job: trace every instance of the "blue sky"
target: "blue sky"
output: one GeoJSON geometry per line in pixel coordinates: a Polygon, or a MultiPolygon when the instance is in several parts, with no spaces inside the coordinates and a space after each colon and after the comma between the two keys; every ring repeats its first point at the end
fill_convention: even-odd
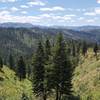
{"type": "Polygon", "coordinates": [[[100,25],[100,19],[99,21],[100,15],[100,0],[0,0],[0,23],[7,22],[18,22],[27,23],[31,23],[35,25],[41,25],[48,26],[53,25],[65,26],[69,26],[92,25],[100,25]]]}

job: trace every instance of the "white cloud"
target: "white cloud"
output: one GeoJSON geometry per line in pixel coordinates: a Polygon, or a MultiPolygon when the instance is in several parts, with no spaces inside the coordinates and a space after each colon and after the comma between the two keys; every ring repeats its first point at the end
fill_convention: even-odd
{"type": "Polygon", "coordinates": [[[96,21],[93,19],[88,19],[90,20],[86,20],[86,22],[90,23],[94,23],[96,21]]]}
{"type": "Polygon", "coordinates": [[[79,17],[78,20],[84,20],[86,18],[82,17],[79,17]]]}
{"type": "Polygon", "coordinates": [[[72,11],[79,12],[83,12],[87,10],[85,8],[81,9],[77,8],[79,9],[68,8],[65,10],[72,11]]]}
{"type": "Polygon", "coordinates": [[[70,15],[66,15],[64,16],[71,17],[76,17],[76,15],[72,14],[68,14],[70,15]]]}
{"type": "Polygon", "coordinates": [[[43,14],[38,16],[42,17],[40,18],[46,18],[44,17],[48,18],[53,16],[53,14],[43,14]]]}
{"type": "Polygon", "coordinates": [[[100,4],[100,0],[96,0],[98,1],[96,2],[100,4]]]}
{"type": "Polygon", "coordinates": [[[85,10],[87,9],[82,9],[83,12],[87,11],[85,10]]]}
{"type": "Polygon", "coordinates": [[[65,11],[65,8],[58,6],[50,8],[40,8],[41,11],[65,11]]]}
{"type": "Polygon", "coordinates": [[[45,3],[39,0],[34,0],[32,1],[27,3],[30,7],[35,6],[45,6],[45,3]]]}
{"type": "Polygon", "coordinates": [[[76,11],[80,12],[82,10],[80,9],[76,9],[76,11]]]}
{"type": "Polygon", "coordinates": [[[64,20],[69,20],[73,19],[69,16],[65,16],[61,18],[64,20]]]}
{"type": "Polygon", "coordinates": [[[18,0],[16,0],[0,0],[0,2],[14,2],[18,0]]]}
{"type": "MultiPolygon", "coordinates": [[[[73,16],[74,18],[74,15],[62,15],[64,16],[57,15],[50,13],[52,14],[45,14],[34,16],[20,15],[21,16],[10,15],[12,14],[8,11],[3,11],[1,12],[0,13],[0,20],[1,24],[3,22],[18,22],[27,23],[25,22],[29,23],[33,23],[37,25],[38,23],[38,25],[42,23],[42,25],[52,24],[57,23],[70,22],[71,22],[73,16]],[[52,20],[52,23],[51,22],[52,20]]],[[[19,13],[23,14],[27,14],[27,12],[25,11],[23,11],[19,13]]]]}
{"type": "Polygon", "coordinates": [[[97,15],[96,14],[95,12],[85,12],[84,15],[93,16],[97,15]]]}
{"type": "Polygon", "coordinates": [[[30,8],[26,5],[20,5],[21,8],[30,8]]]}
{"type": "Polygon", "coordinates": [[[43,19],[47,19],[47,18],[54,21],[59,21],[62,20],[60,21],[64,20],[62,21],[71,20],[72,19],[72,15],[65,15],[63,16],[55,15],[51,13],[52,14],[44,14],[40,15],[40,18],[43,19]]]}
{"type": "Polygon", "coordinates": [[[21,11],[22,14],[27,14],[27,11],[21,11]]]}
{"type": "Polygon", "coordinates": [[[72,11],[74,10],[71,8],[67,8],[67,10],[72,11]]]}
{"type": "Polygon", "coordinates": [[[13,12],[15,12],[19,10],[19,9],[15,7],[13,7],[9,9],[13,12]]]}
{"type": "Polygon", "coordinates": [[[1,24],[3,22],[18,22],[27,23],[25,22],[32,23],[36,23],[40,22],[40,18],[39,17],[31,16],[15,16],[8,14],[7,14],[4,16],[0,14],[0,20],[1,24]]]}
{"type": "Polygon", "coordinates": [[[100,14],[100,7],[96,7],[98,8],[95,8],[95,12],[96,14],[100,14]]]}
{"type": "Polygon", "coordinates": [[[100,15],[100,7],[98,7],[94,8],[92,11],[88,12],[85,12],[84,15],[91,16],[93,16],[100,15]]]}
{"type": "MultiPolygon", "coordinates": [[[[36,16],[19,16],[21,15],[17,16],[11,15],[11,12],[4,10],[5,11],[0,11],[0,23],[5,22],[20,22],[24,23],[25,22],[32,23],[36,23],[40,22],[40,17],[36,16]]],[[[25,12],[24,11],[24,13],[25,13],[25,12]]]]}
{"type": "Polygon", "coordinates": [[[6,15],[9,15],[11,13],[9,11],[3,10],[5,11],[0,11],[0,16],[2,16],[2,17],[6,15]]]}

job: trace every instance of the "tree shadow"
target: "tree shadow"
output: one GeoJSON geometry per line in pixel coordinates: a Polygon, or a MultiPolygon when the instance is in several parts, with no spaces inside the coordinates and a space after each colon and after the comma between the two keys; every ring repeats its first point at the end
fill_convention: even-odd
{"type": "Polygon", "coordinates": [[[69,96],[65,96],[61,99],[64,100],[81,100],[80,97],[81,96],[76,96],[73,95],[69,96]]]}

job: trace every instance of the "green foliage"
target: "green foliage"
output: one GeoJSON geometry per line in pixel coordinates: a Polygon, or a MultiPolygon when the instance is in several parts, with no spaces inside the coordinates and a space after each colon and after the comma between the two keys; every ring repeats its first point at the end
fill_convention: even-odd
{"type": "Polygon", "coordinates": [[[16,71],[16,70],[13,57],[10,53],[9,58],[9,65],[12,70],[16,71]]]}
{"type": "Polygon", "coordinates": [[[87,44],[84,40],[82,48],[82,54],[85,56],[87,52],[88,46],[87,48],[87,44]]]}
{"type": "Polygon", "coordinates": [[[29,98],[24,94],[26,93],[23,93],[21,99],[22,100],[29,100],[29,98]]]}
{"type": "MultiPolygon", "coordinates": [[[[88,50],[88,46],[86,42],[81,43],[80,41],[68,40],[66,40],[66,35],[64,35],[64,40],[62,34],[57,35],[57,41],[55,41],[55,35],[53,34],[51,35],[52,32],[55,33],[55,31],[48,30],[46,31],[50,33],[49,35],[43,32],[38,29],[34,29],[30,30],[26,29],[9,29],[9,33],[7,28],[6,30],[1,30],[1,32],[5,33],[0,38],[4,37],[3,38],[4,40],[0,42],[4,44],[5,48],[1,44],[1,56],[4,55],[2,56],[6,65],[9,61],[9,65],[11,69],[5,67],[3,68],[3,63],[1,58],[0,59],[0,68],[2,68],[0,72],[0,100],[4,99],[5,100],[37,100],[37,98],[33,98],[34,95],[41,98],[38,99],[50,100],[54,100],[56,95],[56,100],[58,100],[58,98],[62,100],[80,100],[78,99],[87,100],[99,100],[100,97],[99,92],[99,83],[100,85],[99,79],[100,81],[99,73],[96,69],[100,67],[99,52],[98,55],[98,61],[96,61],[88,50]],[[24,55],[24,60],[22,56],[18,59],[18,64],[14,63],[13,59],[17,59],[19,55],[24,55]],[[14,67],[16,65],[17,65],[17,73],[18,77],[16,76],[14,71],[10,70],[12,69],[16,71],[14,67]],[[33,60],[31,66],[31,58],[32,51],[34,54],[33,60]],[[40,41],[37,46],[36,44],[39,38],[41,38],[42,42],[40,41]],[[81,50],[84,56],[87,52],[87,57],[82,56],[80,52],[81,50]],[[75,90],[75,95],[79,95],[77,96],[72,96],[72,95],[73,90],[74,92],[75,90]],[[48,39],[45,40],[45,36],[46,37],[50,36],[50,40],[48,39]],[[8,60],[9,51],[14,56],[10,55],[8,60]],[[75,71],[75,75],[73,75],[74,68],[76,68],[75,71]],[[72,84],[72,78],[73,80],[74,87],[72,84]],[[26,63],[28,67],[26,67],[25,63],[26,63]],[[19,77],[21,81],[18,80],[19,77]],[[34,94],[32,92],[33,89],[34,94]],[[28,76],[28,79],[27,78],[26,76],[28,76]],[[31,81],[28,80],[29,78],[31,81]]],[[[97,45],[95,45],[94,50],[95,54],[98,50],[97,45]]]]}
{"type": "Polygon", "coordinates": [[[77,52],[76,51],[76,47],[74,43],[72,45],[72,53],[73,57],[75,57],[77,52]]]}
{"type": "Polygon", "coordinates": [[[70,95],[72,94],[72,89],[71,91],[72,87],[72,82],[71,84],[73,70],[72,67],[72,66],[70,62],[69,58],[66,53],[66,47],[65,42],[63,38],[63,35],[61,34],[59,34],[57,38],[56,49],[55,48],[55,53],[53,61],[54,65],[54,70],[53,68],[54,72],[54,77],[53,75],[54,79],[53,77],[54,81],[53,79],[54,83],[52,84],[54,84],[56,92],[56,100],[61,99],[63,94],[70,95]]]}
{"type": "Polygon", "coordinates": [[[21,80],[26,78],[26,68],[25,63],[22,56],[21,55],[18,61],[18,65],[17,74],[20,79],[20,82],[21,80]]]}
{"type": "Polygon", "coordinates": [[[44,64],[44,52],[43,47],[41,42],[39,42],[38,45],[35,57],[33,64],[33,90],[36,95],[36,96],[40,96],[42,98],[45,94],[45,89],[44,84],[45,86],[44,81],[44,75],[45,71],[44,64]]]}
{"type": "Polygon", "coordinates": [[[96,43],[93,49],[94,52],[97,60],[98,60],[98,55],[97,55],[99,48],[98,49],[98,44],[96,43]]]}
{"type": "Polygon", "coordinates": [[[49,40],[48,38],[45,42],[44,49],[45,55],[44,53],[45,57],[45,88],[46,94],[47,96],[51,94],[52,92],[53,85],[52,76],[53,76],[52,69],[52,61],[53,59],[51,49],[51,45],[49,40]]]}
{"type": "Polygon", "coordinates": [[[84,59],[84,62],[83,62],[76,67],[73,79],[73,87],[76,94],[76,95],[80,95],[81,100],[99,100],[100,96],[100,92],[99,94],[100,88],[100,84],[99,79],[100,81],[99,76],[100,78],[99,67],[97,66],[100,66],[100,60],[97,61],[94,57],[94,55],[93,51],[90,51],[89,49],[87,56],[88,54],[87,58],[83,59],[85,58],[82,56],[81,56],[80,60],[84,59]]]}
{"type": "Polygon", "coordinates": [[[48,61],[49,61],[49,57],[51,54],[51,48],[50,41],[47,39],[45,43],[45,60],[48,61]]]}
{"type": "Polygon", "coordinates": [[[21,100],[23,94],[24,92],[25,96],[29,98],[29,100],[35,100],[32,90],[32,85],[31,81],[30,81],[26,79],[22,81],[19,81],[18,77],[14,74],[17,74],[12,70],[7,67],[8,66],[3,66],[3,67],[2,71],[4,72],[0,72],[0,78],[3,78],[3,81],[0,80],[0,100],[21,100]]]}

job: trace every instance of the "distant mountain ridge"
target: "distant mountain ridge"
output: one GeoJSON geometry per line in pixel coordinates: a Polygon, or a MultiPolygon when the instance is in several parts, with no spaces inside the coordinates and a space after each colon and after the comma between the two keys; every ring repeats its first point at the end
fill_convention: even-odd
{"type": "Polygon", "coordinates": [[[100,29],[100,26],[95,26],[88,25],[84,26],[50,26],[56,29],[60,28],[61,29],[70,29],[74,30],[79,31],[89,30],[100,29]]]}
{"type": "MultiPolygon", "coordinates": [[[[21,29],[25,31],[24,33],[22,32],[21,34],[28,34],[29,37],[32,33],[33,35],[34,33],[34,36],[38,36],[37,35],[41,37],[41,33],[43,35],[48,35],[46,36],[50,35],[54,35],[60,32],[63,33],[66,38],[70,38],[75,40],[79,39],[88,41],[92,42],[96,42],[100,43],[100,26],[89,26],[91,25],[85,26],[45,26],[35,25],[28,23],[16,23],[10,22],[6,23],[1,23],[0,26],[1,30],[3,28],[4,31],[7,27],[9,32],[9,28],[16,28],[16,31],[20,29],[23,28],[21,29]],[[29,33],[31,32],[31,33],[30,35],[29,33]]],[[[16,32],[13,30],[11,31],[14,33],[16,32]]],[[[8,34],[7,32],[4,34],[8,34]]],[[[17,34],[19,34],[18,32],[17,34]]],[[[31,37],[33,38],[35,37],[31,37]]]]}
{"type": "Polygon", "coordinates": [[[10,22],[6,23],[2,23],[1,22],[0,27],[7,28],[30,28],[34,27],[32,24],[28,23],[15,23],[10,22]]]}
{"type": "Polygon", "coordinates": [[[79,30],[77,31],[82,31],[91,30],[100,29],[100,26],[93,26],[87,25],[89,26],[82,26],[74,27],[73,29],[73,27],[70,29],[79,30]]]}
{"type": "Polygon", "coordinates": [[[32,28],[36,27],[43,28],[49,28],[60,29],[58,28],[63,29],[70,29],[80,31],[89,30],[100,29],[100,26],[94,26],[90,25],[82,26],[44,26],[38,25],[34,25],[30,23],[25,23],[11,22],[7,22],[5,23],[0,23],[0,27],[7,28],[32,28]]]}

